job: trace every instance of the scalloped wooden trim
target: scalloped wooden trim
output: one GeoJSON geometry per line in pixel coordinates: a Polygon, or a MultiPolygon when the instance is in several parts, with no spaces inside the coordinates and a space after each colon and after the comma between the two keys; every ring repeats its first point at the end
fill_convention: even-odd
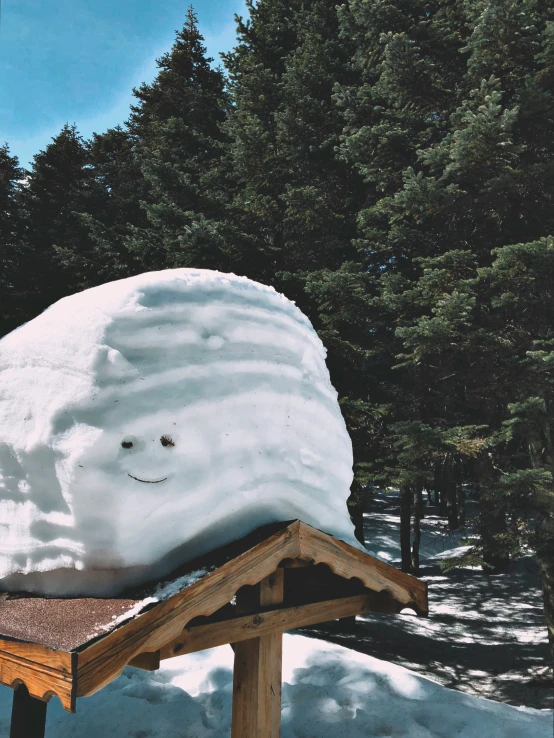
{"type": "Polygon", "coordinates": [[[273,535],[223,565],[183,591],[118,627],[79,652],[71,653],[49,649],[44,646],[0,638],[0,683],[10,686],[23,682],[32,696],[45,701],[55,694],[68,712],[75,712],[76,697],[91,695],[116,678],[138,654],[155,652],[180,635],[187,624],[196,617],[210,615],[228,603],[242,586],[256,584],[272,574],[281,565],[289,566],[291,561],[303,560],[313,564],[325,564],[337,575],[346,579],[359,579],[367,589],[380,594],[380,606],[389,612],[397,612],[403,607],[411,607],[421,614],[428,614],[427,587],[423,582],[392,567],[349,545],[298,521],[294,521],[273,535]]]}
{"type": "Polygon", "coordinates": [[[287,527],[207,575],[190,587],[110,633],[78,654],[78,672],[77,697],[91,695],[120,675],[127,664],[140,653],[156,651],[178,636],[191,619],[200,616],[208,616],[228,603],[242,586],[256,584],[274,572],[284,558],[297,558],[299,554],[299,521],[295,521],[287,527]]]}
{"type": "Polygon", "coordinates": [[[403,607],[413,607],[417,613],[424,616],[428,614],[427,584],[343,542],[300,522],[299,526],[300,546],[300,558],[318,564],[326,564],[337,575],[347,579],[358,578],[369,589],[378,593],[386,592],[403,607]]]}
{"type": "Polygon", "coordinates": [[[381,595],[390,612],[397,612],[403,607],[413,607],[419,614],[427,614],[427,589],[424,583],[346,544],[299,521],[294,521],[290,525],[219,568],[185,590],[110,633],[78,654],[78,674],[77,697],[91,695],[121,674],[126,665],[140,653],[157,651],[180,635],[189,621],[200,616],[208,616],[228,603],[241,586],[256,584],[275,571],[284,560],[303,559],[309,562],[325,564],[337,575],[347,579],[357,578],[370,590],[381,595]]]}
{"type": "Polygon", "coordinates": [[[33,644],[0,640],[0,682],[6,686],[14,688],[20,684],[24,684],[32,697],[47,702],[54,696],[58,697],[64,709],[70,712],[75,712],[75,698],[73,672],[73,659],[70,653],[55,651],[33,644]]]}
{"type": "Polygon", "coordinates": [[[160,652],[161,660],[167,659],[232,642],[236,643],[253,638],[307,626],[330,620],[381,610],[375,594],[367,593],[308,604],[266,609],[243,616],[238,616],[221,621],[187,628],[175,639],[164,646],[160,652]]]}

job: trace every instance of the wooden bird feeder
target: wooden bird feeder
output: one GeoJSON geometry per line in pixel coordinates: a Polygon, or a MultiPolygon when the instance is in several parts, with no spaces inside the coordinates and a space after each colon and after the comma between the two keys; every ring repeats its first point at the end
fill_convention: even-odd
{"type": "Polygon", "coordinates": [[[90,696],[118,677],[127,665],[149,670],[158,669],[161,660],[226,644],[235,646],[231,738],[276,738],[280,737],[281,695],[282,633],[292,629],[369,612],[397,613],[406,606],[425,616],[428,610],[426,584],[302,522],[297,520],[266,526],[177,570],[161,584],[172,584],[175,594],[156,602],[143,602],[160,588],[160,582],[118,598],[86,598],[58,599],[3,593],[0,597],[0,682],[14,690],[10,738],[44,738],[47,701],[56,694],[67,711],[75,713],[77,698],[90,696]],[[197,569],[208,572],[180,590],[179,580],[197,569]]]}

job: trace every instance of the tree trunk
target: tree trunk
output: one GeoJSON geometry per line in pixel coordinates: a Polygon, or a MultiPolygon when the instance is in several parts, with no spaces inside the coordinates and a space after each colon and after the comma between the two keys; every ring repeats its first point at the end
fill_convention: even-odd
{"type": "Polygon", "coordinates": [[[464,527],[466,522],[466,504],[465,506],[466,498],[466,494],[465,490],[461,484],[457,488],[458,514],[459,512],[459,523],[460,527],[464,527]]]}
{"type": "Polygon", "coordinates": [[[425,517],[425,501],[423,495],[423,483],[418,483],[415,488],[415,491],[420,511],[420,520],[425,517]]]}
{"type": "MultiPolygon", "coordinates": [[[[536,558],[542,584],[544,611],[547,626],[551,656],[551,667],[554,668],[554,488],[552,485],[535,493],[534,505],[536,558]]],[[[546,469],[554,476],[554,451],[545,403],[544,407],[545,417],[543,432],[535,438],[531,438],[529,444],[529,450],[533,467],[546,469]]]]}
{"type": "Polygon", "coordinates": [[[428,505],[432,505],[434,504],[433,502],[432,491],[430,487],[426,487],[427,499],[427,503],[428,505]]]}
{"type": "Polygon", "coordinates": [[[481,455],[473,461],[474,477],[476,481],[476,490],[478,494],[480,507],[479,521],[479,532],[482,544],[483,570],[484,574],[494,574],[502,572],[508,567],[510,559],[508,554],[500,548],[494,536],[507,533],[507,522],[504,508],[500,505],[498,500],[490,496],[488,489],[492,486],[497,475],[490,458],[485,455],[481,455]]]}
{"type": "Polygon", "coordinates": [[[447,486],[446,482],[447,468],[449,462],[447,457],[445,458],[441,466],[440,483],[440,507],[439,512],[440,516],[445,518],[448,517],[448,505],[447,486]]]}
{"type": "Polygon", "coordinates": [[[510,560],[509,555],[499,549],[499,545],[495,537],[499,535],[507,533],[507,525],[505,511],[497,506],[497,502],[488,498],[486,492],[480,495],[481,513],[480,517],[481,529],[481,535],[483,546],[483,551],[484,573],[489,574],[496,574],[505,571],[509,564],[510,560]]]}
{"type": "Polygon", "coordinates": [[[457,502],[456,489],[456,484],[453,472],[453,461],[450,457],[445,460],[444,471],[444,483],[446,495],[448,524],[450,530],[456,530],[459,526],[457,502]]]}
{"type": "Polygon", "coordinates": [[[442,476],[442,464],[436,464],[434,470],[434,479],[433,483],[434,495],[434,504],[438,507],[440,506],[441,498],[440,491],[442,476]]]}
{"type": "Polygon", "coordinates": [[[363,518],[364,509],[362,504],[358,504],[355,506],[350,508],[349,512],[351,520],[354,525],[354,531],[356,539],[363,545],[365,545],[364,534],[364,516],[363,518]]]}
{"type": "Polygon", "coordinates": [[[347,504],[350,517],[354,527],[355,536],[362,545],[365,545],[364,536],[364,522],[365,500],[361,486],[356,480],[354,480],[351,489],[351,493],[348,499],[347,504]]]}
{"type": "Polygon", "coordinates": [[[407,485],[403,485],[400,490],[400,535],[402,571],[407,572],[411,572],[410,522],[411,522],[411,488],[407,485]]]}
{"type": "Polygon", "coordinates": [[[536,516],[536,531],[537,535],[536,558],[542,584],[544,611],[548,632],[551,655],[551,666],[554,667],[554,494],[551,493],[549,501],[545,505],[550,507],[550,515],[536,516]]]}
{"type": "Polygon", "coordinates": [[[412,572],[417,575],[419,572],[419,552],[421,535],[420,534],[420,521],[423,517],[422,512],[422,483],[417,481],[414,491],[414,530],[412,550],[412,558],[411,562],[412,566],[412,572]]]}

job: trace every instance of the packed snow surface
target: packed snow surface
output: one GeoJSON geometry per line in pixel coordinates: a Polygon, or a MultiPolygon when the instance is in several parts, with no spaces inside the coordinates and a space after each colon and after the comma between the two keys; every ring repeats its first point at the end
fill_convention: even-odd
{"type": "MultiPolygon", "coordinates": [[[[552,711],[513,707],[451,690],[401,667],[318,640],[296,635],[285,635],[283,645],[283,682],[282,738],[488,738],[552,738],[552,711]]],[[[128,667],[119,678],[91,697],[78,700],[76,715],[64,713],[57,699],[52,700],[48,708],[47,735],[51,738],[103,738],[107,736],[131,736],[135,738],[226,738],[230,735],[233,653],[229,645],[164,661],[160,670],[150,673],[128,667]]],[[[0,686],[0,735],[7,735],[12,690],[0,686]]]]}
{"type": "Polygon", "coordinates": [[[356,545],[346,503],[352,476],[352,447],[325,362],[326,351],[309,321],[293,303],[272,288],[242,277],[206,270],[177,269],[150,273],[108,283],[63,299],[0,341],[0,589],[21,589],[51,594],[114,594],[125,586],[165,574],[176,565],[241,536],[266,523],[297,518],[356,545]]]}

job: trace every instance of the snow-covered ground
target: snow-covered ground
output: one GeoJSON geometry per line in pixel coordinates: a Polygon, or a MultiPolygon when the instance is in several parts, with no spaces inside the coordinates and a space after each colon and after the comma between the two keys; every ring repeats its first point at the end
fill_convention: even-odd
{"type": "MultiPolygon", "coordinates": [[[[283,738],[410,738],[552,738],[552,712],[516,708],[450,690],[403,668],[339,646],[298,635],[284,635],[283,738]]],[[[50,705],[47,726],[47,738],[105,738],[109,736],[140,738],[228,738],[230,731],[233,653],[229,645],[167,661],[158,672],[148,673],[127,667],[123,675],[94,696],[79,700],[77,715],[64,713],[56,699],[50,705]]],[[[7,735],[11,692],[3,687],[0,691],[0,735],[7,735]]]]}
{"type": "MultiPolygon", "coordinates": [[[[444,575],[439,565],[442,559],[461,551],[460,542],[464,532],[449,532],[445,520],[438,517],[436,508],[430,506],[422,523],[421,560],[421,578],[429,584],[430,617],[426,619],[402,615],[392,617],[380,615],[359,617],[353,627],[341,622],[302,630],[413,670],[451,688],[512,704],[540,708],[551,708],[554,704],[554,688],[544,673],[549,656],[546,626],[542,609],[542,596],[535,564],[531,556],[514,563],[505,574],[485,576],[480,569],[461,569],[444,575]]],[[[365,518],[366,547],[384,560],[395,565],[400,561],[398,497],[382,493],[375,498],[365,518]]],[[[468,501],[468,519],[476,512],[476,502],[468,501]]]]}
{"type": "MultiPolygon", "coordinates": [[[[437,560],[459,545],[459,534],[449,534],[438,516],[426,517],[422,545],[424,578],[430,583],[431,616],[427,620],[406,615],[362,617],[351,627],[342,622],[309,630],[337,643],[297,634],[284,636],[283,738],[454,738],[553,738],[553,710],[531,708],[548,706],[551,691],[543,686],[528,683],[538,674],[547,657],[546,634],[535,573],[529,561],[520,562],[508,575],[485,577],[477,571],[465,570],[445,577],[437,568],[437,560]],[[483,694],[515,706],[473,696],[483,694]]],[[[233,653],[229,645],[163,662],[161,670],[150,673],[131,668],[95,696],[78,700],[77,715],[65,714],[56,698],[48,708],[47,738],[104,738],[108,736],[128,736],[132,738],[227,738],[230,734],[233,653]]],[[[378,496],[366,520],[368,546],[385,561],[398,560],[396,499],[378,496]]],[[[8,735],[12,691],[0,686],[0,735],[8,735]]]]}

